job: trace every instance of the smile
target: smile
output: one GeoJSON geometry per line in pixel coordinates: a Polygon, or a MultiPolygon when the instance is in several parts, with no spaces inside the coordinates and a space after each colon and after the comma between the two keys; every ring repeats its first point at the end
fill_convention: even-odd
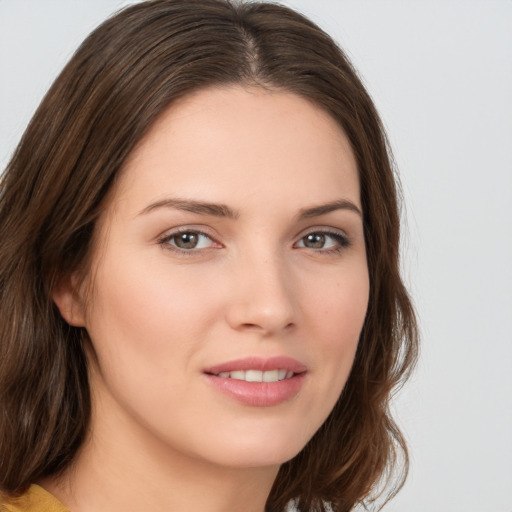
{"type": "Polygon", "coordinates": [[[281,381],[293,377],[294,372],[286,369],[279,369],[263,371],[259,370],[251,369],[249,370],[239,370],[228,372],[222,372],[216,375],[222,378],[227,378],[249,382],[262,382],[269,383],[281,381]]]}
{"type": "Polygon", "coordinates": [[[269,358],[251,357],[230,361],[205,369],[204,373],[207,381],[214,389],[230,399],[246,406],[259,407],[268,407],[275,406],[293,399],[299,393],[305,382],[308,369],[304,364],[292,358],[285,356],[278,356],[269,358]]]}

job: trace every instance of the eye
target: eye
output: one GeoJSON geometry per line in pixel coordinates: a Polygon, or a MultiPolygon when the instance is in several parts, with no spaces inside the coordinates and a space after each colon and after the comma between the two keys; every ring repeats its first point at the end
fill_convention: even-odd
{"type": "Polygon", "coordinates": [[[328,232],[324,231],[317,231],[309,233],[303,237],[297,242],[296,247],[328,252],[334,251],[338,251],[349,246],[349,241],[347,237],[339,233],[328,232]]]}
{"type": "Polygon", "coordinates": [[[216,245],[214,241],[207,235],[199,231],[191,230],[184,230],[182,231],[176,232],[165,237],[159,241],[160,244],[172,249],[174,248],[183,251],[190,251],[210,248],[216,245]]]}

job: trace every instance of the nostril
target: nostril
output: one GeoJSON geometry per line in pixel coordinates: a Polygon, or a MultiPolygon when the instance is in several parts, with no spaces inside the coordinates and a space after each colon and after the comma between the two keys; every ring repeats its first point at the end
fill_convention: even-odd
{"type": "Polygon", "coordinates": [[[238,329],[241,330],[257,332],[263,333],[266,336],[275,333],[279,331],[283,332],[284,331],[289,332],[295,327],[294,323],[290,322],[282,327],[282,329],[277,328],[268,326],[267,328],[263,325],[258,324],[254,323],[244,323],[240,325],[238,329]]]}
{"type": "Polygon", "coordinates": [[[245,329],[256,330],[260,330],[263,328],[257,324],[251,323],[245,323],[240,326],[245,329]]]}

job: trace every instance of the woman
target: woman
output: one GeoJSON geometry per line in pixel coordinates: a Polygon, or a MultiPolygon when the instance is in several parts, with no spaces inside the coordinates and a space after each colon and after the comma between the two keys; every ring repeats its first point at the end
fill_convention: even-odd
{"type": "Polygon", "coordinates": [[[311,22],[285,7],[262,3],[232,3],[221,0],[158,0],[129,7],[103,24],[87,38],[51,88],[31,122],[3,178],[0,205],[1,246],[0,477],[6,510],[128,511],[132,510],[283,511],[292,500],[298,510],[348,510],[373,498],[396,469],[402,453],[404,469],[390,495],[401,485],[407,462],[405,443],[389,413],[390,394],[412,367],[416,352],[416,330],[412,308],[398,272],[399,223],[396,186],[385,136],[374,106],[347,59],[333,41],[311,22]]]}

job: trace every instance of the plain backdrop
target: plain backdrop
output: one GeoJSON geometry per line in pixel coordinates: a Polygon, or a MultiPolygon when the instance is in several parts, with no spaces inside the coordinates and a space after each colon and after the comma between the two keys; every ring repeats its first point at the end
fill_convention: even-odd
{"type": "MultiPolygon", "coordinates": [[[[357,66],[387,126],[400,171],[405,197],[407,227],[403,242],[404,273],[419,313],[423,347],[418,371],[395,402],[396,414],[410,443],[412,462],[410,477],[401,494],[384,508],[385,512],[512,512],[512,0],[290,0],[285,3],[305,13],[336,38],[357,66]]],[[[0,166],[3,170],[26,125],[48,87],[83,38],[111,13],[130,2],[115,0],[0,0],[0,166]]]]}

